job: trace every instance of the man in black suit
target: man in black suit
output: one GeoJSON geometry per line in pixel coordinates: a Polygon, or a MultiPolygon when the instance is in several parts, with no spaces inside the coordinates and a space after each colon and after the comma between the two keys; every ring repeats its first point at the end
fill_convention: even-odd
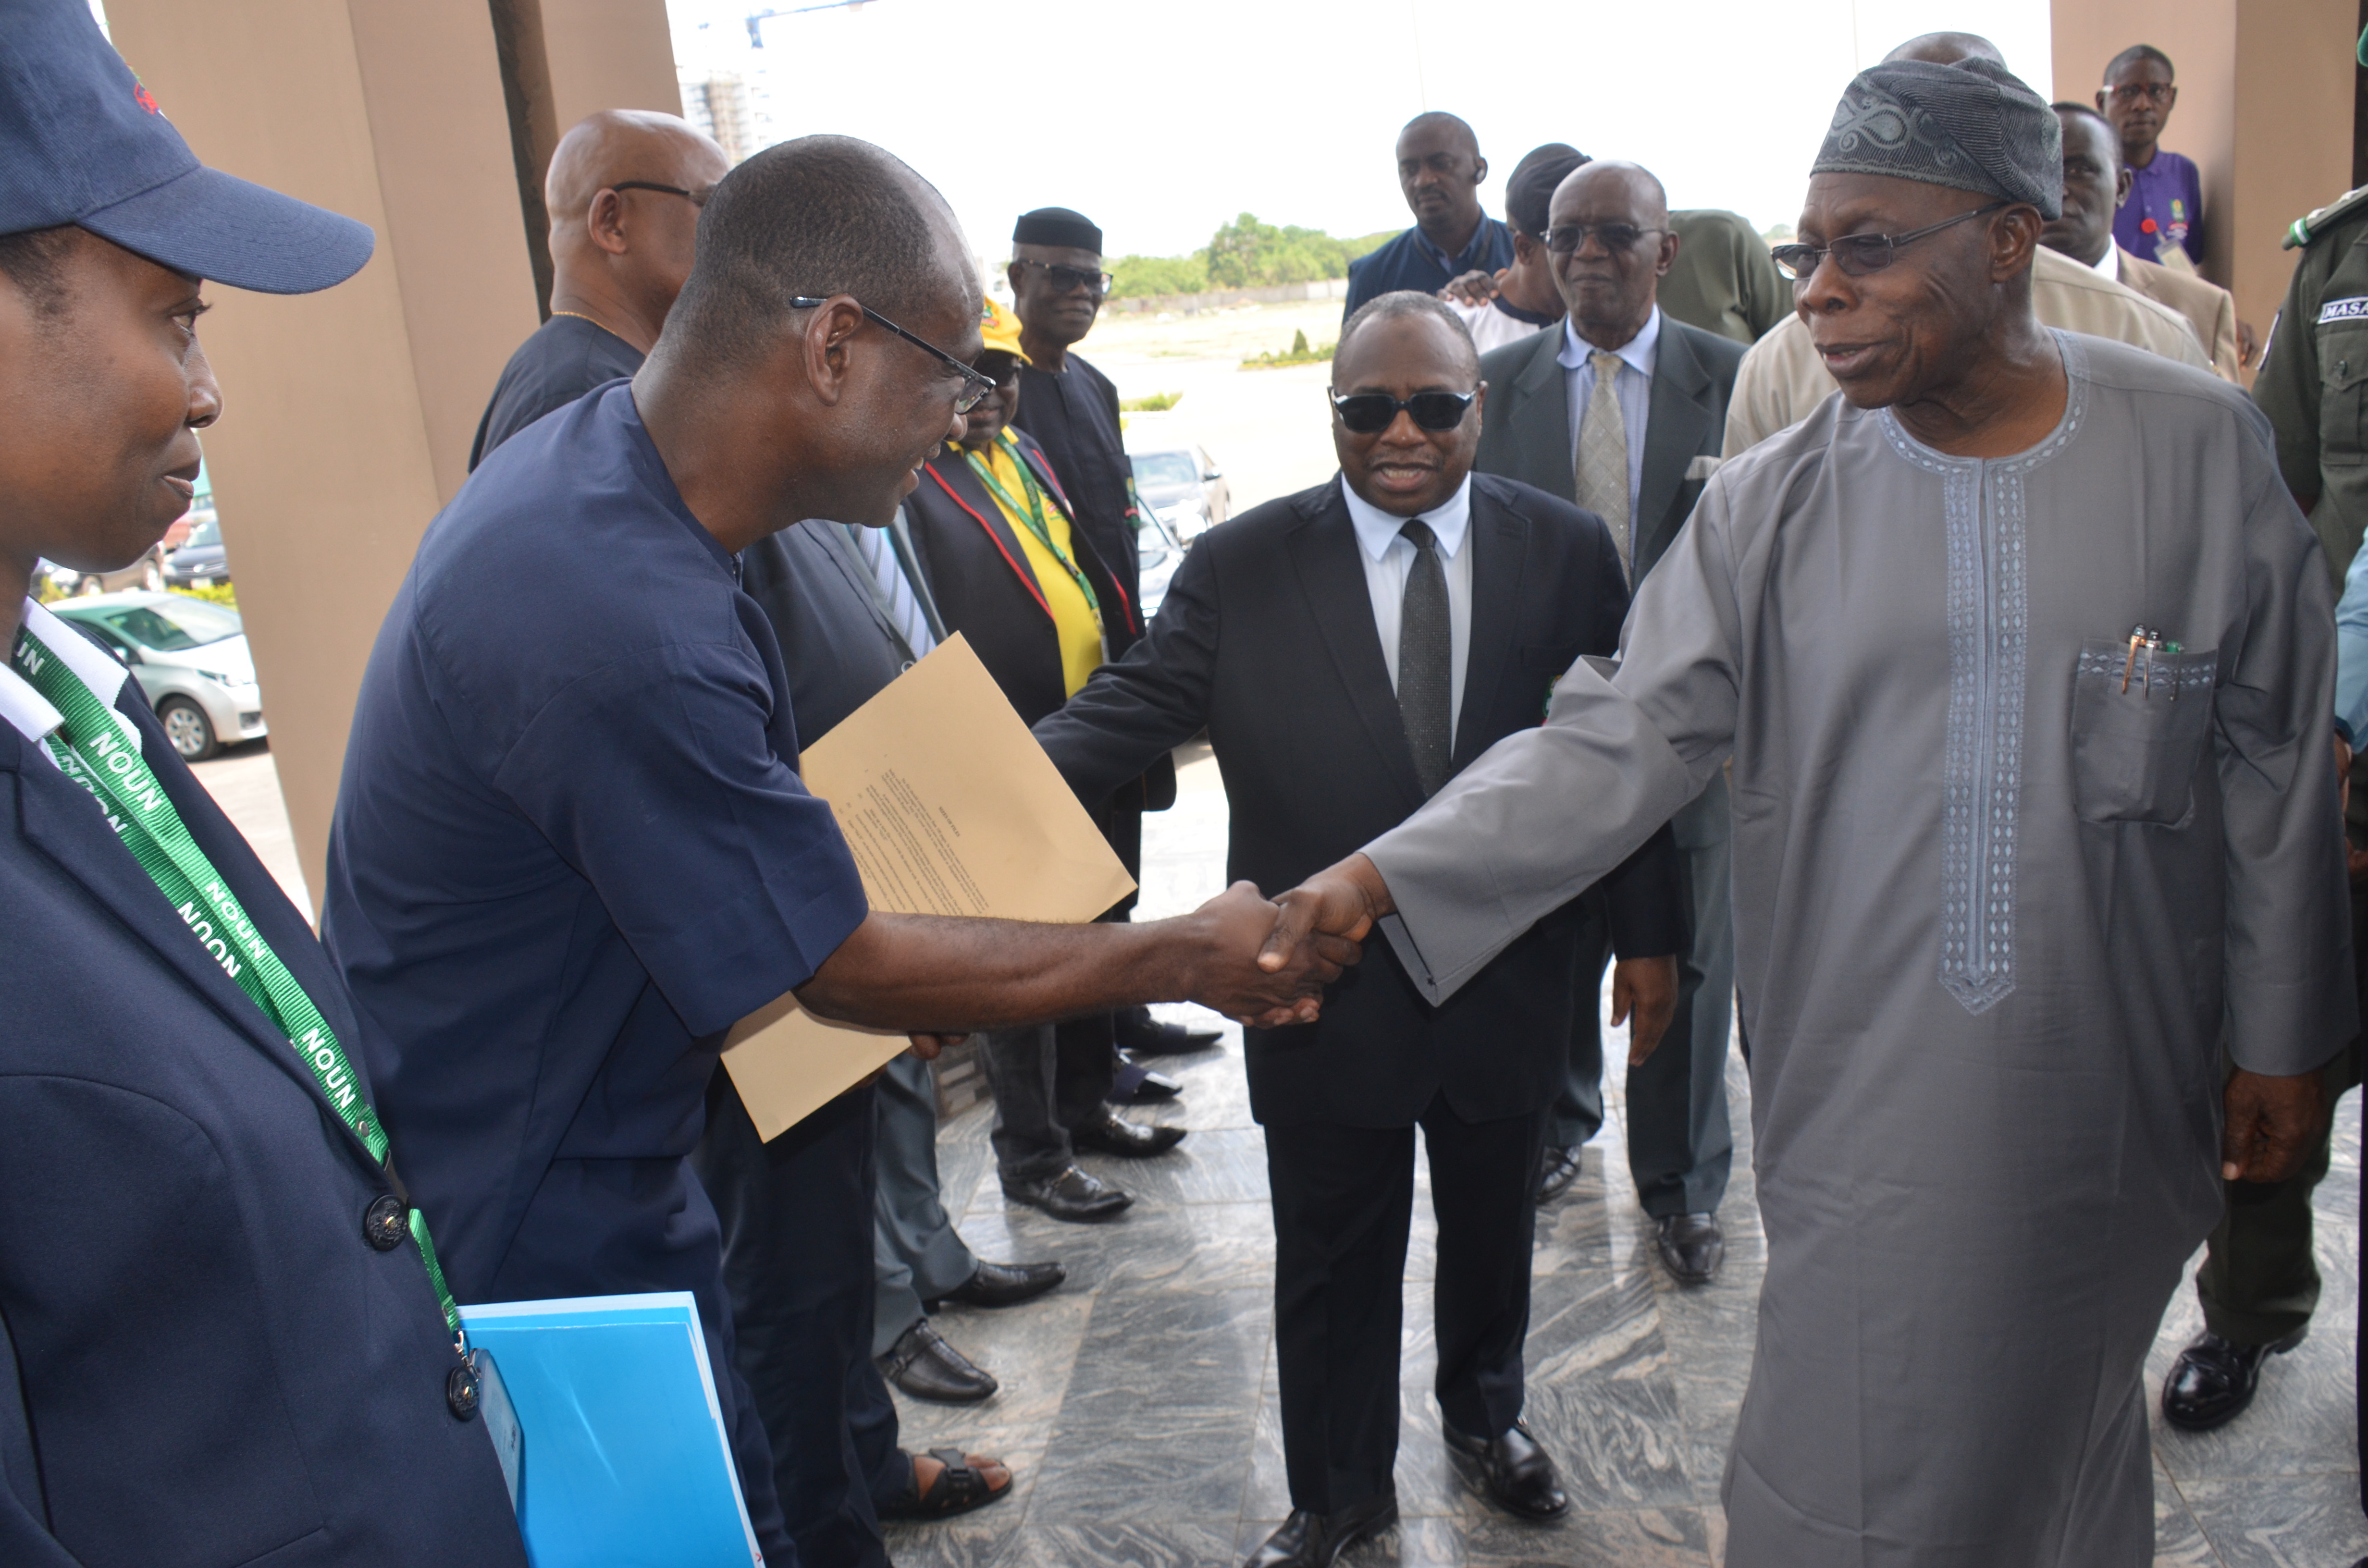
{"type": "MultiPolygon", "coordinates": [[[[914,551],[949,631],[962,633],[1022,720],[1031,723],[1059,707],[1108,655],[1124,652],[1143,631],[1133,599],[1133,546],[1127,542],[1125,572],[1110,563],[1103,530],[1095,529],[1037,441],[1011,426],[1030,396],[1048,392],[1042,376],[1030,392],[1024,322],[987,301],[977,367],[996,388],[967,414],[964,437],[929,458],[907,506],[914,551]]],[[[998,1112],[992,1138],[1005,1195],[1068,1221],[1110,1219],[1132,1204],[1131,1196],[1077,1167],[1073,1155],[1081,1148],[1135,1159],[1163,1153],[1183,1139],[1183,1129],[1141,1125],[1119,1117],[1110,1107],[1116,1063],[1113,1017],[1099,1015],[985,1034],[981,1050],[998,1112]]],[[[1086,803],[1114,850],[1135,870],[1144,767],[1086,803]]],[[[1158,757],[1172,795],[1172,763],[1158,757]]],[[[1131,898],[1107,917],[1123,918],[1131,898]]]]}
{"type": "MultiPolygon", "coordinates": [[[[1035,730],[1079,798],[1090,801],[1206,725],[1232,805],[1229,875],[1280,888],[1406,816],[1500,737],[1540,722],[1550,686],[1577,657],[1612,651],[1628,600],[1611,539],[1600,520],[1527,485],[1470,472],[1482,428],[1479,364],[1467,332],[1440,301],[1404,290],[1373,300],[1345,323],[1333,363],[1339,480],[1260,506],[1196,540],[1145,639],[1035,730]]],[[[1291,1518],[1250,1560],[1254,1568],[1315,1568],[1394,1521],[1401,1298],[1413,1192],[1414,1128],[1424,1130],[1439,1225],[1436,1390],[1451,1455],[1468,1483],[1518,1515],[1553,1518],[1567,1507],[1552,1460],[1520,1420],[1536,1176],[1543,1124],[1566,1051],[1581,903],[1605,903],[1622,959],[1614,986],[1647,1050],[1676,999],[1675,953],[1684,943],[1667,831],[1611,879],[1534,928],[1445,1008],[1424,1004],[1384,942],[1327,994],[1318,1025],[1247,1033],[1251,1108],[1265,1129],[1276,1235],[1276,1314],[1291,1518]]]]}
{"type": "MultiPolygon", "coordinates": [[[[1015,224],[1008,280],[1013,291],[1012,312],[1019,324],[1018,395],[1028,411],[1021,427],[1039,443],[1044,460],[1070,503],[1075,521],[1130,602],[1140,601],[1137,534],[1142,525],[1131,460],[1124,449],[1121,415],[1114,382],[1073,350],[1093,329],[1110,280],[1103,268],[1103,234],[1091,220],[1067,208],[1042,208],[1022,215],[1015,224]]],[[[1124,786],[1111,806],[1107,831],[1129,874],[1140,878],[1141,812],[1165,810],[1174,802],[1174,773],[1165,759],[1140,784],[1124,786]]],[[[1124,1009],[1112,1019],[1118,1046],[1137,1056],[1183,1053],[1214,1046],[1218,1033],[1152,1019],[1146,1008],[1124,1009]]],[[[1133,908],[1131,894],[1120,913],[1133,908]]]]}
{"type": "MultiPolygon", "coordinates": [[[[1659,181],[1634,164],[1594,161],[1567,175],[1549,203],[1547,248],[1568,312],[1561,328],[1484,356],[1481,368],[1497,407],[1480,437],[1477,469],[1526,482],[1599,513],[1611,526],[1631,584],[1641,579],[1677,538],[1717,460],[1741,346],[1665,316],[1656,303],[1657,283],[1679,254],[1659,181]]],[[[1725,1254],[1718,1218],[1734,1150],[1725,1085],[1734,971],[1727,790],[1722,775],[1671,824],[1682,853],[1691,942],[1683,966],[1673,1046],[1629,1066],[1629,1165],[1645,1212],[1656,1220],[1659,1257],[1681,1284],[1707,1283],[1725,1254]]],[[[1602,1057],[1593,984],[1587,983],[1573,1020],[1567,1069],[1550,1127],[1539,1180],[1542,1201],[1560,1196],[1577,1173],[1579,1149],[1602,1124],[1602,1057]]],[[[1580,937],[1585,975],[1600,974],[1606,933],[1591,925],[1580,937]]]]}

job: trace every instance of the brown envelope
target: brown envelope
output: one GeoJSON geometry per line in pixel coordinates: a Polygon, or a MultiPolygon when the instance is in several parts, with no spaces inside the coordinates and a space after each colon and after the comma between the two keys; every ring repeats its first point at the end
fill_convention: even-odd
{"type": "MultiPolygon", "coordinates": [[[[1090,921],[1132,892],[1135,884],[967,643],[957,633],[802,754],[800,772],[808,790],[829,803],[858,864],[871,907],[882,911],[1059,922],[1090,921]]],[[[908,1045],[904,1033],[877,1032],[817,1019],[787,994],[731,1030],[723,1060],[761,1137],[768,1141],[881,1068],[908,1045]]]]}

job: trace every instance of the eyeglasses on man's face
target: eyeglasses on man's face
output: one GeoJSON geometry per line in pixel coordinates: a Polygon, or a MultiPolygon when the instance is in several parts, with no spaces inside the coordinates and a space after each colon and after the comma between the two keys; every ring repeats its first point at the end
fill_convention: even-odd
{"type": "Polygon", "coordinates": [[[646,190],[681,197],[690,201],[695,207],[703,208],[714,190],[713,185],[692,189],[649,181],[628,180],[615,183],[606,187],[614,191],[646,190]]]}
{"type": "Polygon", "coordinates": [[[2118,84],[2108,89],[2112,101],[2123,107],[2131,107],[2143,100],[2158,105],[2168,104],[2176,93],[2176,84],[2162,82],[2118,84]]]}
{"type": "Polygon", "coordinates": [[[1551,255],[1570,256],[1583,248],[1588,235],[1592,233],[1606,251],[1615,256],[1629,251],[1646,234],[1661,234],[1668,231],[1620,222],[1572,223],[1548,227],[1543,242],[1551,255]]]}
{"type": "MultiPolygon", "coordinates": [[[[856,302],[866,319],[932,356],[962,377],[960,390],[955,393],[954,413],[967,414],[985,397],[996,390],[996,382],[955,357],[901,326],[868,306],[856,302]]],[[[787,301],[793,309],[815,309],[829,302],[823,297],[797,296],[787,301]]]]}
{"type": "Polygon", "coordinates": [[[1115,281],[1112,275],[1105,271],[1090,271],[1021,258],[1016,265],[1043,272],[1054,293],[1064,294],[1082,290],[1095,298],[1105,297],[1115,281]]]}
{"type": "Polygon", "coordinates": [[[1796,243],[1771,247],[1771,256],[1781,271],[1798,287],[1804,284],[1829,253],[1844,274],[1858,278],[1889,267],[1901,247],[1956,225],[2000,210],[2013,203],[2001,200],[1901,234],[1853,234],[1834,239],[1823,247],[1796,243]]]}
{"type": "Polygon", "coordinates": [[[1475,393],[1426,390],[1403,400],[1386,392],[1327,393],[1328,400],[1346,430],[1360,435],[1377,435],[1388,430],[1401,410],[1406,412],[1419,429],[1438,434],[1458,428],[1474,400],[1475,393]]]}

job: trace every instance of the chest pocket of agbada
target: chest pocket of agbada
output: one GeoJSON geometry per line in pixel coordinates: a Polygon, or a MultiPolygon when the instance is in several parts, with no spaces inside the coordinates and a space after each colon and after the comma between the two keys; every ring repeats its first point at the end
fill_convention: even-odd
{"type": "Polygon", "coordinates": [[[2193,781],[2210,728],[2217,664],[2215,652],[2170,653],[2139,649],[2133,661],[2127,641],[2085,641],[2077,662],[2071,720],[2076,812],[2082,821],[2178,824],[2191,810],[2193,781]]]}
{"type": "MultiPolygon", "coordinates": [[[[2321,462],[2328,466],[2348,467],[2368,462],[2368,317],[2355,316],[2319,324],[2317,329],[2322,382],[2319,409],[2321,462]]],[[[2344,302],[2368,306],[2368,301],[2344,302]]]]}

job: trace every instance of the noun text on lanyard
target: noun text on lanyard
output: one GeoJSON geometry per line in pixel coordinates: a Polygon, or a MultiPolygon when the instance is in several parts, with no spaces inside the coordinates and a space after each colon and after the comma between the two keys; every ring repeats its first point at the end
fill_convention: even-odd
{"type": "MultiPolygon", "coordinates": [[[[1028,502],[1024,508],[1012,497],[985,461],[974,450],[964,453],[971,467],[1008,512],[1019,518],[1074,580],[1099,624],[1101,616],[1097,594],[1075,561],[1053,540],[1045,517],[1041,489],[1021,453],[1007,431],[997,433],[995,445],[1009,458],[1020,479],[1028,502]]],[[[1107,654],[1107,628],[1103,631],[1107,654]]]]}
{"type": "MultiPolygon", "coordinates": [[[[92,794],[118,835],[213,960],[260,1006],[286,1037],[328,1101],[395,1185],[384,1133],[341,1044],[316,1006],[250,921],[240,903],[188,833],[176,809],[143,759],[135,734],[127,735],[110,709],[29,629],[19,629],[11,665],[63,716],[63,724],[46,742],[63,773],[92,794]]],[[[423,1211],[407,1204],[409,1228],[458,1348],[466,1351],[465,1334],[437,1257],[423,1211]]]]}

